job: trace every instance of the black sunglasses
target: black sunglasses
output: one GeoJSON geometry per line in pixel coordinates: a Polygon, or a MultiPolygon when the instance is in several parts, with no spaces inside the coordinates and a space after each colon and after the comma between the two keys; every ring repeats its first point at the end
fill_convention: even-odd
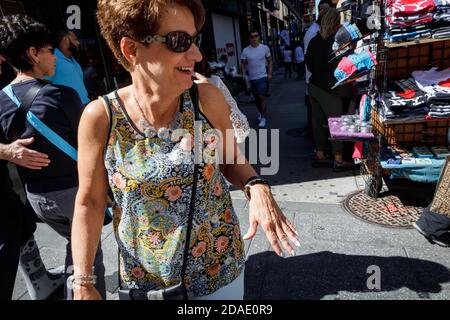
{"type": "Polygon", "coordinates": [[[48,49],[51,53],[53,56],[55,52],[55,48],[51,46],[46,46],[42,48],[48,49]]]}
{"type": "Polygon", "coordinates": [[[257,34],[253,34],[255,35],[250,35],[250,38],[257,38],[260,36],[257,34]]]}
{"type": "Polygon", "coordinates": [[[182,31],[172,31],[165,36],[161,36],[157,35],[153,36],[149,36],[142,41],[148,43],[164,43],[169,50],[173,52],[180,53],[185,52],[189,50],[192,44],[194,44],[199,48],[201,44],[201,34],[199,34],[192,36],[186,32],[182,31]]]}

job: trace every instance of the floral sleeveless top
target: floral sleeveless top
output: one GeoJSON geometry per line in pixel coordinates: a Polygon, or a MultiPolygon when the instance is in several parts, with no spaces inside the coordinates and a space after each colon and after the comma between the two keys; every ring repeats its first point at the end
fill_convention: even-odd
{"type": "MultiPolygon", "coordinates": [[[[182,265],[193,180],[194,166],[193,162],[181,161],[181,157],[193,159],[194,108],[188,92],[183,93],[179,114],[179,127],[189,133],[177,138],[165,139],[158,136],[149,138],[137,129],[119,100],[117,91],[108,95],[111,114],[111,129],[105,155],[105,164],[108,174],[108,180],[114,196],[113,217],[114,229],[120,252],[120,278],[124,287],[145,290],[156,290],[180,283],[182,265]]],[[[238,219],[233,208],[228,186],[216,163],[207,163],[203,159],[199,166],[199,172],[187,266],[184,280],[189,296],[202,296],[212,293],[236,279],[242,271],[245,263],[243,246],[238,219]]],[[[197,120],[202,122],[203,147],[213,149],[215,139],[207,135],[213,128],[204,116],[197,120]]]]}

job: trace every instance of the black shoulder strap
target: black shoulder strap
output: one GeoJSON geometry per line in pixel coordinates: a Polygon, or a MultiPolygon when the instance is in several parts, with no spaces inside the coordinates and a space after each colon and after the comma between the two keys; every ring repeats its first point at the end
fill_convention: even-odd
{"type": "MultiPolygon", "coordinates": [[[[191,236],[192,226],[194,211],[196,195],[197,190],[198,178],[199,164],[195,153],[199,151],[194,147],[194,171],[193,178],[192,191],[189,210],[189,214],[187,228],[183,258],[183,261],[181,273],[181,280],[183,283],[187,265],[187,259],[189,252],[189,247],[191,236]]],[[[196,84],[194,83],[190,90],[191,101],[193,102],[195,118],[194,116],[194,122],[199,119],[199,101],[198,88],[196,84]]],[[[194,127],[194,139],[195,141],[198,137],[195,136],[195,125],[194,127]]]]}
{"type": "Polygon", "coordinates": [[[199,100],[198,87],[196,83],[194,83],[190,90],[189,90],[192,103],[193,103],[195,116],[195,120],[198,120],[199,118],[199,100]]]}
{"type": "Polygon", "coordinates": [[[7,138],[12,141],[20,138],[25,130],[26,116],[30,109],[34,101],[41,89],[49,83],[49,82],[42,80],[38,79],[38,80],[27,92],[20,106],[14,116],[11,123],[7,138]]]}
{"type": "Polygon", "coordinates": [[[101,97],[105,100],[104,101],[106,104],[109,114],[109,124],[107,136],[105,148],[105,152],[106,150],[107,144],[109,140],[111,133],[112,128],[112,124],[113,120],[112,121],[113,113],[111,105],[111,102],[108,96],[109,95],[104,95],[101,97]]]}

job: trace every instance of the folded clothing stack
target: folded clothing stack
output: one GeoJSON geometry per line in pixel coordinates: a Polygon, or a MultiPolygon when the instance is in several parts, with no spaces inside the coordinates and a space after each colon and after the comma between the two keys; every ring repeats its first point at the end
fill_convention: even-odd
{"type": "Polygon", "coordinates": [[[433,18],[434,18],[433,29],[432,33],[433,33],[432,37],[436,39],[450,38],[450,0],[434,0],[436,8],[433,18]]]}
{"type": "Polygon", "coordinates": [[[390,29],[389,41],[392,42],[407,41],[411,41],[417,39],[426,38],[430,38],[432,34],[431,28],[427,23],[422,25],[418,25],[413,27],[407,27],[395,26],[390,29]]]}
{"type": "Polygon", "coordinates": [[[389,83],[388,91],[381,94],[381,103],[383,107],[381,110],[381,115],[384,122],[397,121],[407,121],[422,120],[430,112],[428,107],[430,94],[422,91],[412,82],[408,85],[405,81],[401,83],[389,83]]]}
{"type": "Polygon", "coordinates": [[[450,22],[450,1],[448,0],[433,0],[435,4],[434,21],[437,22],[450,22]]]}
{"type": "Polygon", "coordinates": [[[428,119],[450,119],[450,96],[446,97],[448,98],[442,98],[434,97],[430,98],[430,102],[429,107],[430,109],[428,115],[428,119]]]}
{"type": "Polygon", "coordinates": [[[388,37],[391,42],[406,41],[431,37],[432,33],[430,24],[433,20],[436,6],[433,0],[389,0],[386,10],[386,20],[389,31],[388,37]]]}
{"type": "Polygon", "coordinates": [[[412,75],[418,87],[424,92],[428,94],[428,100],[430,109],[426,119],[445,119],[450,118],[450,68],[439,71],[435,68],[425,71],[414,71],[412,75]]]}

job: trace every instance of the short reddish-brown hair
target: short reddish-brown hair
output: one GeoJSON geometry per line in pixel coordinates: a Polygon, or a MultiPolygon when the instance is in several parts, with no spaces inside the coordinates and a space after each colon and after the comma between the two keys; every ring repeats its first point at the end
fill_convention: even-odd
{"type": "Polygon", "coordinates": [[[200,31],[203,26],[205,19],[205,10],[200,0],[98,0],[97,17],[101,33],[105,39],[113,53],[120,63],[128,70],[129,64],[123,55],[120,48],[120,42],[123,37],[128,37],[138,41],[144,39],[148,36],[153,36],[159,28],[164,11],[168,6],[175,5],[180,5],[188,7],[194,16],[197,31],[200,31]]]}

